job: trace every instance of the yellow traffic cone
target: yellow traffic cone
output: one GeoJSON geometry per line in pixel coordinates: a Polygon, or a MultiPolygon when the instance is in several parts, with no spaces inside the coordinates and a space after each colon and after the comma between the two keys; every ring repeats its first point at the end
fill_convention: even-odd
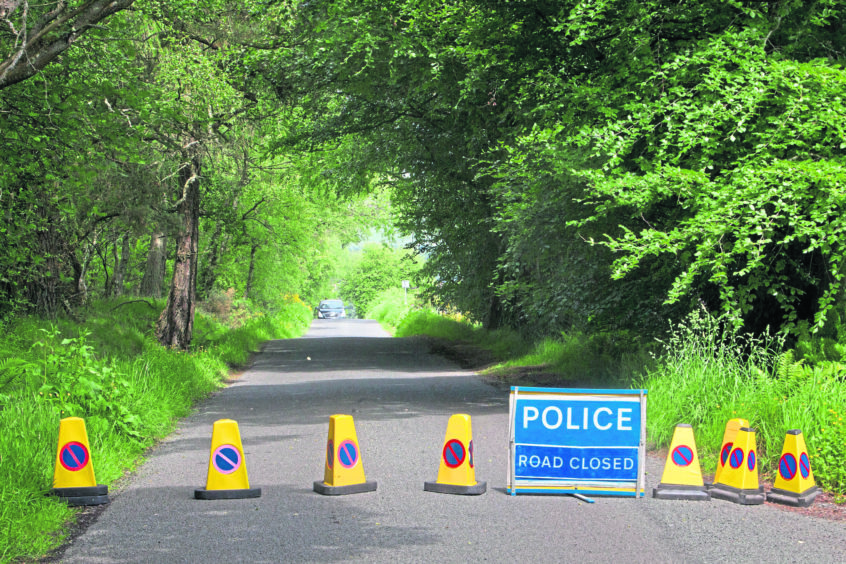
{"type": "MultiPolygon", "coordinates": [[[[749,427],[749,422],[741,418],[734,418],[729,420],[726,424],[716,471],[714,478],[714,483],[718,481],[732,449],[735,437],[739,429],[743,427],[749,427]]],[[[709,484],[710,488],[713,484],[709,484]]]]}
{"type": "Polygon", "coordinates": [[[653,490],[653,497],[660,499],[710,501],[711,497],[703,480],[697,453],[692,426],[688,424],[678,424],[675,428],[673,437],[660,483],[653,490]]]}
{"type": "Polygon", "coordinates": [[[91,458],[90,449],[84,420],[77,417],[68,417],[60,421],[58,444],[54,472],[53,487],[49,493],[62,498],[69,506],[81,506],[105,504],[109,501],[107,485],[97,485],[91,458]]]}
{"type": "Polygon", "coordinates": [[[327,443],[324,477],[324,482],[314,481],[313,488],[315,492],[325,495],[340,495],[369,492],[377,490],[377,481],[366,481],[353,419],[350,415],[336,415],[330,417],[329,431],[327,443]]]}
{"type": "Polygon", "coordinates": [[[809,507],[820,492],[815,483],[802,432],[798,430],[788,430],[779,462],[779,472],[773,487],[767,494],[767,501],[798,507],[809,507]]]}
{"type": "Polygon", "coordinates": [[[229,419],[223,419],[214,422],[211,443],[206,488],[194,490],[195,499],[210,500],[256,498],[261,496],[261,488],[250,488],[243,449],[241,441],[237,422],[229,419]]]}
{"type": "Polygon", "coordinates": [[[424,483],[424,490],[433,492],[442,493],[468,495],[479,495],[486,492],[486,482],[477,482],[475,476],[474,447],[472,439],[471,422],[470,416],[466,414],[456,414],[450,417],[447,427],[437,481],[424,483]]]}
{"type": "Polygon", "coordinates": [[[752,428],[742,427],[737,433],[726,464],[718,480],[710,491],[712,497],[726,500],[745,505],[755,505],[762,504],[765,500],[764,488],[759,485],[755,435],[756,431],[752,428]]]}

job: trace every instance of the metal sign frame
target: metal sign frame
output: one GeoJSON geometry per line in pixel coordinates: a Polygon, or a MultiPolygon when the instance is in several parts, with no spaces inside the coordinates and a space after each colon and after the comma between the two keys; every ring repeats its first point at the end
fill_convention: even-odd
{"type": "MultiPolygon", "coordinates": [[[[646,396],[648,390],[539,388],[512,386],[509,401],[509,458],[507,482],[507,493],[514,495],[521,493],[542,494],[580,494],[637,497],[644,497],[645,487],[646,396]],[[567,411],[567,424],[562,424],[561,410],[557,409],[558,418],[553,426],[547,426],[545,415],[543,423],[548,431],[540,431],[544,436],[540,443],[518,443],[517,420],[521,400],[525,402],[532,401],[547,401],[550,406],[574,404],[599,406],[594,413],[592,421],[598,427],[599,411],[603,411],[603,424],[599,429],[609,428],[607,416],[611,411],[608,405],[628,405],[639,413],[639,429],[630,429],[630,433],[623,433],[621,444],[590,444],[592,438],[589,433],[576,433],[571,429],[578,429],[579,420],[573,425],[570,420],[571,412],[567,411]],[[556,449],[574,451],[603,451],[636,453],[636,473],[632,479],[594,479],[562,476],[534,478],[517,475],[518,447],[525,449],[546,449],[552,452],[556,449]]],[[[585,431],[588,426],[588,408],[584,408],[585,431]]],[[[618,437],[612,434],[612,441],[618,437]]]]}

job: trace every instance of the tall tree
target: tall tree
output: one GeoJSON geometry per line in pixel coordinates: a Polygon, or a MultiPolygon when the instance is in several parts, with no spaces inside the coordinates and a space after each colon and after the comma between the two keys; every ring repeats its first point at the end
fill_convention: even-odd
{"type": "Polygon", "coordinates": [[[180,154],[185,159],[178,171],[178,182],[181,187],[181,195],[174,208],[180,219],[180,225],[175,240],[175,259],[171,284],[166,307],[159,317],[156,328],[156,336],[161,344],[186,350],[191,342],[193,334],[193,323],[196,304],[196,284],[198,265],[199,228],[200,216],[200,191],[201,163],[197,141],[189,141],[180,154]]]}

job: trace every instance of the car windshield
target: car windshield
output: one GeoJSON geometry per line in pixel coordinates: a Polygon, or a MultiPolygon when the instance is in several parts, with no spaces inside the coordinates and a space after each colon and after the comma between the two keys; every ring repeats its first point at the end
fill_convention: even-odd
{"type": "Polygon", "coordinates": [[[336,309],[344,307],[342,300],[328,300],[321,302],[320,307],[326,309],[336,309]]]}

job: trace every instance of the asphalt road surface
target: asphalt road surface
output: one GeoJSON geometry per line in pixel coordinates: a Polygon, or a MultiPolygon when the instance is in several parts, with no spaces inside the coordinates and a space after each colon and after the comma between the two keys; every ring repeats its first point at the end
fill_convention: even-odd
{"type": "MultiPolygon", "coordinates": [[[[593,505],[569,496],[506,495],[508,392],[488,385],[476,376],[431,353],[421,340],[392,339],[374,322],[359,320],[316,320],[305,338],[270,342],[242,378],[201,404],[121,488],[112,492],[112,502],[60,558],[65,563],[392,562],[745,562],[846,562],[846,525],[808,517],[767,506],[742,506],[723,501],[693,502],[598,497],[593,505]],[[194,489],[205,486],[212,424],[225,417],[239,422],[251,487],[263,488],[258,499],[209,501],[194,500],[194,489]],[[329,416],[336,413],[353,415],[367,479],[379,482],[377,492],[343,496],[322,496],[312,491],[313,481],[322,480],[329,416]],[[477,480],[488,482],[488,492],[478,497],[424,492],[422,483],[436,479],[447,420],[453,413],[469,413],[472,418],[477,480]]],[[[650,458],[647,465],[647,492],[660,480],[663,461],[650,458]]]]}

